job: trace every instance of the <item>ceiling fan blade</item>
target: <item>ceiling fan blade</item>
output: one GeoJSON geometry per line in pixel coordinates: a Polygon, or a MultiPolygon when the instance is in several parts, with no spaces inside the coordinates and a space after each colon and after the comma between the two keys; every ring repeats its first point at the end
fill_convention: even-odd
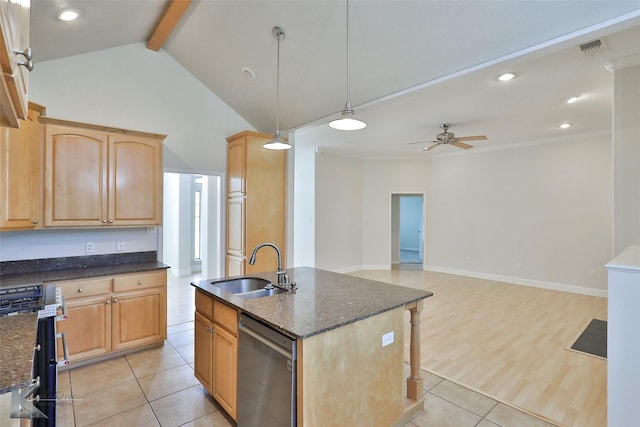
{"type": "Polygon", "coordinates": [[[484,135],[477,135],[479,136],[474,136],[456,137],[455,140],[458,141],[466,141],[483,140],[487,140],[487,137],[484,135]]]}
{"type": "Polygon", "coordinates": [[[439,145],[441,144],[437,142],[435,143],[430,146],[423,149],[423,151],[430,151],[435,148],[439,145]]]}
{"type": "Polygon", "coordinates": [[[436,141],[417,141],[419,142],[414,142],[406,143],[406,145],[422,144],[431,143],[438,142],[436,141]]]}
{"type": "Polygon", "coordinates": [[[468,144],[463,143],[456,140],[450,144],[460,148],[466,149],[473,148],[473,146],[468,144]]]}

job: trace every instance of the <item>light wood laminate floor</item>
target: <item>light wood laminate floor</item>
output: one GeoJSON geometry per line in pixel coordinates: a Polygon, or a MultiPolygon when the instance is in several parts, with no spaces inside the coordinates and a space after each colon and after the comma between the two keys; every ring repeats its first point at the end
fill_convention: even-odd
{"type": "Polygon", "coordinates": [[[421,318],[422,365],[423,369],[495,399],[563,425],[586,427],[606,426],[606,398],[607,364],[606,360],[567,350],[592,318],[607,320],[607,299],[601,298],[418,270],[395,269],[390,271],[360,271],[352,274],[362,277],[432,291],[434,296],[426,300],[421,318]]]}

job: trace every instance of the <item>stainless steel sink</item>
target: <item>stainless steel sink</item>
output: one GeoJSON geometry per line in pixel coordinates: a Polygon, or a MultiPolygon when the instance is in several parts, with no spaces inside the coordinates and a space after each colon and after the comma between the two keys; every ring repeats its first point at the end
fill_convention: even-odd
{"type": "Polygon", "coordinates": [[[231,279],[211,282],[211,284],[226,292],[237,295],[243,298],[259,298],[278,294],[286,291],[278,288],[266,289],[264,288],[271,284],[271,282],[265,279],[250,277],[245,278],[231,279]]]}

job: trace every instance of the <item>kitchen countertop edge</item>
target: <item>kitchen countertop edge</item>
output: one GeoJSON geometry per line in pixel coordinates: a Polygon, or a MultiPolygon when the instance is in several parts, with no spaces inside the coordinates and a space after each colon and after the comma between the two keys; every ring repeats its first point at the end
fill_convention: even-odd
{"type": "MultiPolygon", "coordinates": [[[[298,289],[290,293],[284,293],[256,299],[246,299],[222,290],[210,282],[231,280],[234,278],[209,279],[190,283],[195,287],[230,304],[245,313],[294,338],[305,339],[406,305],[433,296],[431,292],[416,289],[308,267],[299,267],[288,270],[291,281],[298,281],[298,289]]],[[[266,279],[276,283],[276,272],[265,272],[234,277],[257,277],[266,279]]]]}

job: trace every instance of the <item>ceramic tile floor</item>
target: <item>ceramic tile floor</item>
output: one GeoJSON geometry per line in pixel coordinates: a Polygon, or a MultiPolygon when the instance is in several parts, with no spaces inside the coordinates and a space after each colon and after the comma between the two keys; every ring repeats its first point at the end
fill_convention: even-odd
{"type": "MultiPolygon", "coordinates": [[[[60,372],[59,387],[58,425],[62,427],[71,426],[203,426],[235,426],[235,424],[208,394],[193,375],[193,289],[188,283],[199,278],[176,278],[169,274],[168,287],[168,336],[163,346],[60,372]]],[[[425,371],[421,371],[424,381],[425,411],[405,427],[545,427],[553,425],[425,371]]]]}

